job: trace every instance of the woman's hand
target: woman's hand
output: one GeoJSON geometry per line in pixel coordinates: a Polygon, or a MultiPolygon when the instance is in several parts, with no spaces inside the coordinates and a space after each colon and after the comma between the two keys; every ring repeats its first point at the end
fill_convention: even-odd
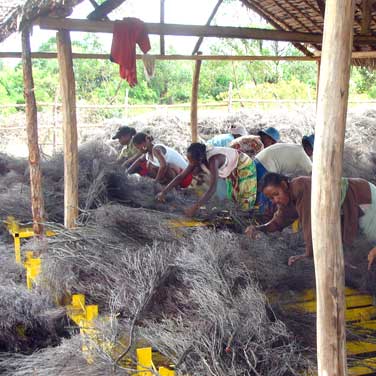
{"type": "Polygon", "coordinates": [[[261,235],[260,231],[258,231],[256,226],[252,225],[251,225],[247,227],[245,231],[245,235],[250,238],[254,240],[259,239],[260,239],[261,235]]]}
{"type": "Polygon", "coordinates": [[[291,256],[288,261],[288,265],[291,266],[296,262],[302,259],[310,257],[305,254],[302,254],[300,255],[291,256]]]}
{"type": "Polygon", "coordinates": [[[376,257],[376,247],[375,247],[369,252],[368,257],[368,270],[371,270],[371,267],[376,257]]]}
{"type": "Polygon", "coordinates": [[[196,205],[192,205],[194,206],[184,209],[184,211],[185,215],[189,217],[193,217],[199,208],[200,207],[196,205]]]}
{"type": "Polygon", "coordinates": [[[160,202],[165,202],[165,194],[162,192],[158,193],[156,196],[156,200],[160,202]]]}

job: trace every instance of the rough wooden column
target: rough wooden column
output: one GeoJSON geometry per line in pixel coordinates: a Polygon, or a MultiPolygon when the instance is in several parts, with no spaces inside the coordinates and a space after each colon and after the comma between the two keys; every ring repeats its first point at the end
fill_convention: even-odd
{"type": "MultiPolygon", "coordinates": [[[[191,103],[191,126],[192,142],[197,142],[198,138],[197,121],[198,123],[197,109],[198,97],[199,79],[202,61],[201,60],[197,60],[195,64],[195,68],[193,78],[192,92],[191,103]]],[[[201,55],[201,52],[199,52],[198,55],[201,55]]]]}
{"type": "Polygon", "coordinates": [[[71,43],[69,31],[65,30],[57,31],[57,46],[60,76],[60,81],[62,101],[63,121],[64,164],[64,223],[67,228],[71,228],[75,226],[75,222],[78,216],[78,156],[77,133],[76,104],[75,81],[73,67],[71,43]]]}
{"type": "Polygon", "coordinates": [[[316,111],[317,109],[318,102],[319,90],[320,76],[321,60],[317,60],[317,71],[316,88],[316,111]]]}
{"type": "Polygon", "coordinates": [[[317,296],[317,341],[318,375],[323,376],[338,376],[347,375],[345,324],[344,269],[340,222],[340,181],[342,173],[342,165],[344,138],[345,133],[352,43],[353,38],[354,0],[327,0],[325,10],[324,34],[322,51],[318,106],[317,113],[316,133],[312,183],[312,231],[315,267],[317,296]]]}
{"type": "Polygon", "coordinates": [[[23,68],[24,94],[26,105],[26,122],[28,142],[31,195],[31,199],[33,222],[33,229],[35,234],[39,235],[43,235],[43,223],[45,218],[43,193],[42,184],[42,175],[40,165],[40,155],[38,141],[37,110],[36,101],[34,93],[34,85],[32,71],[32,66],[30,46],[30,38],[29,29],[24,29],[22,32],[22,60],[23,68]]]}
{"type": "MultiPolygon", "coordinates": [[[[160,0],[160,23],[163,24],[164,24],[165,14],[165,0],[160,0]]],[[[165,55],[165,41],[164,34],[161,34],[160,37],[160,53],[161,55],[165,55]]]]}

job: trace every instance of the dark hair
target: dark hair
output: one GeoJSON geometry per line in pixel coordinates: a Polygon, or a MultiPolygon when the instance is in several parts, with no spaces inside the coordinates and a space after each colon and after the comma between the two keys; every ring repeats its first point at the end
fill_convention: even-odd
{"type": "Polygon", "coordinates": [[[275,173],[266,173],[262,178],[260,182],[260,189],[261,193],[267,186],[280,186],[282,182],[287,182],[285,183],[289,184],[289,178],[286,176],[281,174],[275,173]]]}
{"type": "Polygon", "coordinates": [[[113,139],[118,139],[121,137],[129,135],[132,137],[133,136],[137,133],[135,129],[135,128],[130,127],[126,126],[123,126],[119,128],[116,133],[112,138],[113,139]]]}
{"type": "Polygon", "coordinates": [[[137,133],[134,127],[124,126],[119,128],[118,133],[121,136],[129,135],[133,136],[137,133]]]}
{"type": "Polygon", "coordinates": [[[138,145],[146,141],[146,140],[149,136],[146,133],[142,132],[138,132],[133,138],[133,143],[134,145],[138,145]]]}
{"type": "Polygon", "coordinates": [[[206,145],[201,143],[193,143],[188,147],[187,151],[191,156],[193,160],[194,160],[201,163],[202,162],[206,162],[206,145]]]}

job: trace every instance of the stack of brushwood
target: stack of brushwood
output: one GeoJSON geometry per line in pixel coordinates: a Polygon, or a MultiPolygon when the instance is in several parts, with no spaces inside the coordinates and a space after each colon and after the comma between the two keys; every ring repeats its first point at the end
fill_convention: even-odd
{"type": "MultiPolygon", "coordinates": [[[[46,208],[48,219],[57,236],[45,239],[28,241],[27,248],[38,252],[42,259],[42,272],[32,293],[24,288],[24,271],[12,261],[12,244],[8,244],[0,255],[1,280],[0,309],[1,322],[0,345],[0,372],[5,375],[86,375],[133,374],[135,368],[134,349],[147,342],[176,365],[177,373],[183,375],[298,375],[305,371],[314,373],[315,343],[314,316],[287,312],[281,303],[289,303],[301,289],[315,287],[313,261],[308,259],[288,268],[288,256],[305,252],[301,233],[295,234],[288,230],[251,241],[241,234],[249,219],[239,216],[231,205],[226,210],[225,219],[234,218],[237,226],[209,226],[205,228],[179,227],[183,208],[195,202],[195,194],[189,191],[172,192],[163,204],[153,199],[160,188],[149,179],[126,175],[117,162],[113,146],[99,137],[81,146],[79,152],[80,173],[79,180],[80,217],[78,227],[68,231],[61,226],[63,218],[63,158],[60,153],[42,163],[46,208]],[[87,304],[99,304],[100,316],[96,323],[103,343],[114,343],[114,347],[100,346],[89,338],[82,338],[65,315],[64,307],[56,309],[55,303],[74,293],[85,293],[87,304]],[[87,363],[81,351],[82,341],[89,341],[93,362],[87,363]],[[281,293],[285,301],[272,298],[281,293]]],[[[273,125],[279,129],[284,141],[299,142],[302,135],[311,132],[314,119],[307,114],[276,113],[266,115],[256,112],[250,115],[243,112],[228,117],[221,123],[209,118],[201,122],[200,129],[205,138],[226,130],[230,124],[242,124],[250,130],[273,125]]],[[[25,222],[31,219],[27,162],[1,155],[0,169],[0,213],[3,218],[10,214],[25,222]]],[[[375,180],[375,165],[372,146],[365,135],[375,136],[374,113],[350,116],[344,165],[345,174],[375,180]],[[355,135],[355,125],[360,128],[355,135]]],[[[359,238],[352,248],[345,250],[347,286],[373,292],[375,273],[367,271],[366,255],[371,245],[359,238]]],[[[152,121],[155,139],[162,141],[169,135],[171,143],[183,152],[188,140],[182,140],[184,121],[159,117],[152,121]],[[175,126],[167,128],[169,120],[175,126]]],[[[214,204],[201,214],[202,219],[216,219],[223,212],[214,204]]],[[[148,124],[136,123],[138,129],[147,129],[148,124]]]]}

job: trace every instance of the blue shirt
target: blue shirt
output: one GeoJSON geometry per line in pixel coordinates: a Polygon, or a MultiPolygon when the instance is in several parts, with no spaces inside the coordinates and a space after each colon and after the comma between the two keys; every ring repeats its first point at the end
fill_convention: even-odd
{"type": "Polygon", "coordinates": [[[222,135],[218,135],[207,141],[207,144],[212,146],[219,147],[228,147],[231,141],[232,141],[235,139],[233,135],[231,134],[220,134],[222,135]]]}

